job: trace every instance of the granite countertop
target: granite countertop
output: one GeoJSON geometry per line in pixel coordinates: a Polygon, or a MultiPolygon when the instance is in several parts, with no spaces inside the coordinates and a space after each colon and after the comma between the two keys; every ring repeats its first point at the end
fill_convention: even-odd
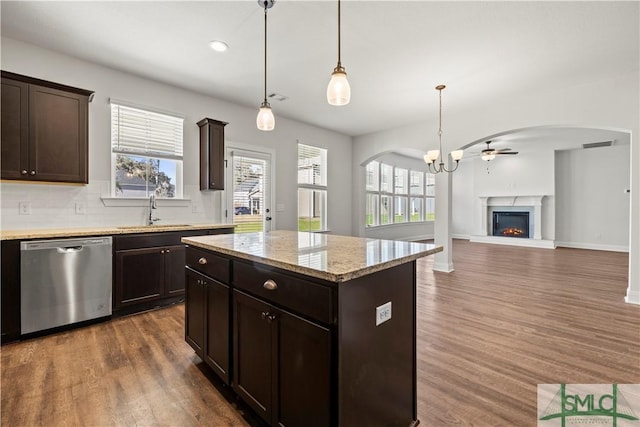
{"type": "Polygon", "coordinates": [[[156,224],[152,226],[138,225],[140,226],[117,226],[97,227],[75,228],[41,229],[0,230],[0,240],[37,239],[90,236],[128,234],[175,231],[215,229],[220,228],[233,228],[234,224],[156,224]]]}
{"type": "Polygon", "coordinates": [[[405,263],[442,251],[442,247],[430,244],[402,241],[382,240],[326,234],[278,230],[264,233],[246,233],[222,235],[187,237],[182,238],[182,242],[192,246],[252,261],[317,278],[333,282],[343,282],[405,263]]]}

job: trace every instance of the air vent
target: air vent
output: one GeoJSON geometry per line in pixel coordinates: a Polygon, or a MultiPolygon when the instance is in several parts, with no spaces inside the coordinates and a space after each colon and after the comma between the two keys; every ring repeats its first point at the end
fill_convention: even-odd
{"type": "Polygon", "coordinates": [[[611,141],[606,141],[591,143],[587,143],[583,144],[583,149],[602,147],[608,147],[613,145],[614,144],[614,140],[609,140],[611,141]]]}
{"type": "Polygon", "coordinates": [[[269,93],[268,97],[270,100],[281,101],[288,99],[288,97],[280,94],[274,93],[270,94],[269,93]]]}

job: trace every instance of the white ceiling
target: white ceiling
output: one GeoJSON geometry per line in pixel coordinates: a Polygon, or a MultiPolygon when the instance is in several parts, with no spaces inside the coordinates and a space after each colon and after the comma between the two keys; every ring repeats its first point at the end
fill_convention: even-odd
{"type": "MultiPolygon", "coordinates": [[[[562,87],[638,69],[638,2],[521,2],[344,1],[342,5],[342,58],[352,89],[352,102],[346,107],[328,106],[324,91],[337,60],[337,1],[278,1],[269,12],[269,91],[288,96],[287,101],[271,101],[276,117],[283,116],[355,136],[437,117],[437,84],[447,84],[442,101],[448,113],[482,107],[488,100],[562,87]]],[[[235,1],[104,2],[1,1],[1,34],[125,71],[258,109],[263,93],[263,11],[255,0],[235,1]],[[230,44],[230,50],[222,54],[211,51],[207,43],[218,38],[230,44]]]]}

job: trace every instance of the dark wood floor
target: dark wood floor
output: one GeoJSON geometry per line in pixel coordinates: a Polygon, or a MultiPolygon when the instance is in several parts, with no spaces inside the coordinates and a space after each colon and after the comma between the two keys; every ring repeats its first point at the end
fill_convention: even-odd
{"type": "MultiPolygon", "coordinates": [[[[627,282],[628,254],[567,249],[550,250],[502,246],[454,241],[455,273],[431,273],[432,257],[418,262],[418,414],[422,425],[435,427],[451,425],[495,426],[536,426],[536,384],[541,383],[640,383],[640,307],[623,303],[627,282]]],[[[124,425],[157,426],[238,426],[256,423],[219,384],[213,387],[210,374],[183,339],[184,306],[179,305],[41,338],[1,347],[1,425],[6,426],[91,426],[124,425]]]]}

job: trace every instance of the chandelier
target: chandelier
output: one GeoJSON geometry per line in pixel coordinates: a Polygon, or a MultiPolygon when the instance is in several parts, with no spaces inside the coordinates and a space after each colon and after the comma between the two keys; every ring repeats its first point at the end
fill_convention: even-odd
{"type": "Polygon", "coordinates": [[[438,85],[435,89],[439,91],[439,128],[438,132],[439,142],[439,150],[430,150],[424,157],[424,161],[427,163],[429,172],[433,174],[437,174],[443,172],[453,172],[458,168],[459,162],[462,159],[464,152],[463,150],[455,150],[450,153],[451,157],[456,163],[453,169],[449,170],[445,167],[444,161],[442,157],[442,91],[447,86],[443,85],[438,85]],[[435,162],[439,159],[438,163],[435,162]]]}

